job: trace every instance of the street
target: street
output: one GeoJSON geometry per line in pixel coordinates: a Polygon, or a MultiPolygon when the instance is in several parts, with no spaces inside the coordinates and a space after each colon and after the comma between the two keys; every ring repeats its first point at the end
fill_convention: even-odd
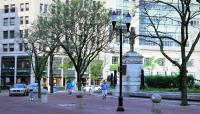
{"type": "MultiPolygon", "coordinates": [[[[31,101],[30,102],[28,97],[20,96],[9,97],[7,93],[0,93],[0,114],[120,114],[154,114],[152,111],[152,103],[150,99],[136,98],[124,98],[124,107],[125,111],[123,112],[118,112],[116,111],[118,104],[118,97],[108,96],[104,101],[100,95],[94,95],[84,94],[84,96],[82,99],[82,108],[78,108],[77,106],[78,102],[76,96],[74,95],[70,96],[68,95],[64,92],[60,92],[52,94],[48,94],[48,103],[43,103],[38,99],[31,101]]],[[[162,100],[160,105],[161,113],[162,114],[199,114],[200,112],[200,103],[198,102],[188,102],[191,104],[188,106],[180,106],[180,101],[168,100],[162,100]]]]}

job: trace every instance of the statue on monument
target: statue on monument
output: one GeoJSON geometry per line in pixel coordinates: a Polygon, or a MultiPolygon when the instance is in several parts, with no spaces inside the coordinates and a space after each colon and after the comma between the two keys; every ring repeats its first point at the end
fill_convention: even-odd
{"type": "Polygon", "coordinates": [[[136,35],[135,32],[135,28],[133,27],[131,27],[130,35],[129,40],[130,48],[130,52],[133,52],[134,50],[135,39],[136,35]]]}

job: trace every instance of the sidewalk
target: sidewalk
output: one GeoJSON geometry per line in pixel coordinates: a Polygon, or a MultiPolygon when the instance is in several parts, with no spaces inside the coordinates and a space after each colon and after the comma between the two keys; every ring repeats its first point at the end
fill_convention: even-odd
{"type": "MultiPolygon", "coordinates": [[[[136,97],[149,98],[153,95],[152,94],[156,93],[161,95],[162,99],[178,100],[182,99],[181,98],[181,93],[179,92],[165,92],[151,91],[139,91],[137,92],[131,93],[130,97],[136,97]]],[[[188,101],[200,101],[200,93],[188,93],[188,101]]]]}
{"type": "MultiPolygon", "coordinates": [[[[48,103],[41,103],[40,99],[36,99],[36,100],[32,102],[27,99],[30,99],[26,96],[27,97],[20,96],[10,97],[5,93],[0,95],[0,101],[2,105],[0,105],[0,113],[3,114],[123,114],[154,114],[152,111],[153,104],[149,98],[140,98],[124,97],[123,104],[125,111],[123,112],[117,112],[116,110],[118,106],[118,97],[114,97],[109,95],[104,101],[101,96],[101,95],[96,94],[90,95],[85,93],[82,99],[82,108],[77,108],[78,101],[75,95],[74,94],[70,96],[65,93],[67,92],[61,91],[63,92],[58,91],[57,93],[49,94],[48,95],[48,103]]],[[[159,106],[161,110],[161,114],[199,114],[200,110],[200,102],[189,102],[190,106],[180,106],[180,101],[174,100],[162,100],[160,105],[156,105],[159,106]]]]}
{"type": "MultiPolygon", "coordinates": [[[[82,99],[82,108],[77,108],[78,101],[75,95],[70,96],[65,93],[67,92],[56,92],[58,93],[48,94],[48,103],[42,103],[41,104],[40,99],[38,99],[32,102],[28,100],[28,97],[20,97],[22,96],[16,97],[2,96],[1,94],[0,99],[2,105],[0,105],[0,113],[3,114],[123,114],[154,114],[152,111],[152,107],[153,105],[150,99],[146,98],[136,98],[124,97],[123,104],[125,111],[123,112],[118,112],[116,111],[118,104],[118,97],[108,96],[104,101],[100,95],[94,95],[84,94],[84,96],[82,99]]],[[[190,102],[191,105],[183,107],[184,106],[180,106],[180,101],[168,100],[162,100],[160,105],[156,105],[159,106],[161,110],[161,114],[199,114],[200,110],[199,105],[200,107],[200,102],[190,102]]]]}

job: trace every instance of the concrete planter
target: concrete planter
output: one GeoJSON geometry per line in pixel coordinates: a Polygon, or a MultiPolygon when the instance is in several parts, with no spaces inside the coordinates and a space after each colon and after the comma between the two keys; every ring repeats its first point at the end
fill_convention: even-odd
{"type": "Polygon", "coordinates": [[[41,103],[48,103],[48,91],[46,89],[42,89],[41,94],[41,103]]]}
{"type": "Polygon", "coordinates": [[[78,91],[76,95],[77,99],[76,100],[76,108],[81,109],[83,108],[83,98],[82,100],[83,96],[83,93],[80,91],[78,91]]]}

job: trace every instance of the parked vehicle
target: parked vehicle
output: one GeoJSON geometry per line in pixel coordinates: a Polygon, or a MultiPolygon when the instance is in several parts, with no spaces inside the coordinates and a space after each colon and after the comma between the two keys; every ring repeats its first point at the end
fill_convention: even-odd
{"type": "Polygon", "coordinates": [[[92,85],[93,86],[84,86],[83,89],[84,92],[90,92],[88,93],[95,92],[101,92],[101,87],[100,86],[96,86],[92,85]]]}
{"type": "Polygon", "coordinates": [[[38,92],[38,83],[32,83],[27,86],[29,92],[30,89],[33,89],[33,92],[38,92]]]}
{"type": "Polygon", "coordinates": [[[22,95],[27,96],[28,94],[28,89],[26,85],[27,84],[14,84],[14,86],[9,89],[9,96],[18,95],[22,95]]]}

